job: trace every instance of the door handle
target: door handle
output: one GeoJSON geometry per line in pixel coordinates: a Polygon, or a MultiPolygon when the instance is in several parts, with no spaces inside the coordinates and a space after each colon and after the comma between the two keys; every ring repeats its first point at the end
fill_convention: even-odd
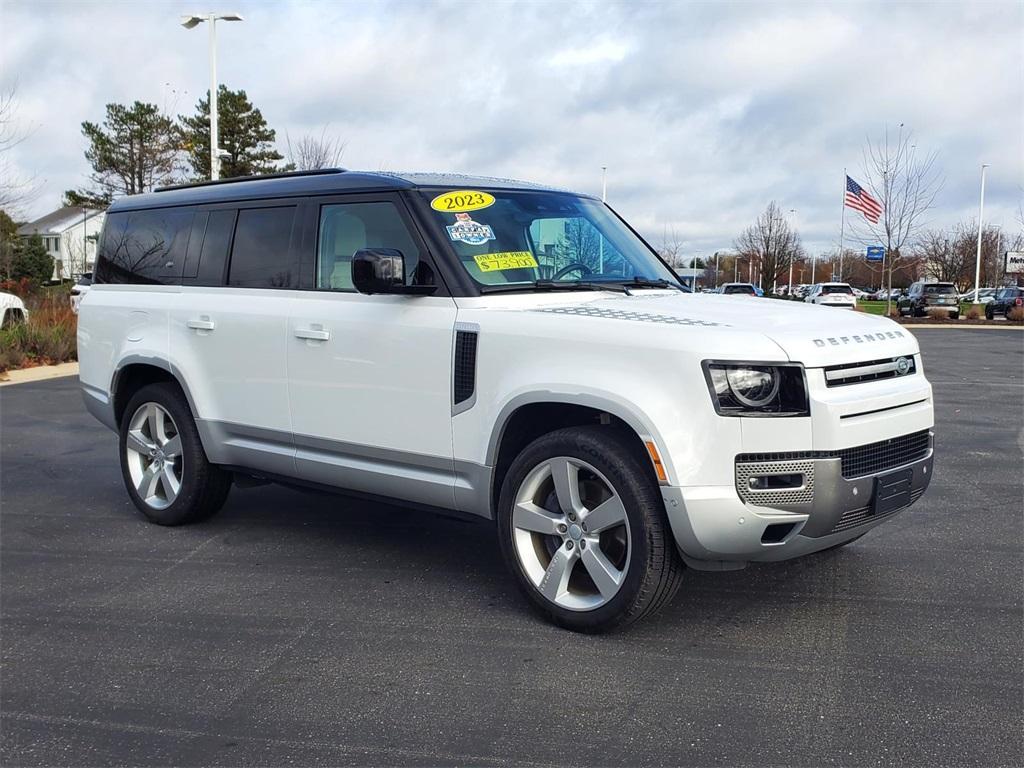
{"type": "Polygon", "coordinates": [[[297,338],[320,341],[325,341],[330,339],[330,332],[326,330],[311,328],[296,328],[294,334],[297,338]]]}
{"type": "Polygon", "coordinates": [[[186,324],[188,328],[199,330],[211,331],[215,329],[215,323],[207,318],[198,319],[189,319],[186,324]]]}

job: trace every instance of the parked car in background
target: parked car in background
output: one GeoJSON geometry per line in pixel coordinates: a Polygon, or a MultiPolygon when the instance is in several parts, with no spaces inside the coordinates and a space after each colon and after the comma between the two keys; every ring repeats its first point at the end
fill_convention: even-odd
{"type": "Polygon", "coordinates": [[[735,295],[758,296],[757,288],[752,283],[724,283],[716,292],[725,295],[735,295]]]}
{"type": "Polygon", "coordinates": [[[0,292],[0,328],[7,328],[27,321],[28,317],[28,312],[21,298],[13,294],[5,292],[0,292]]]}
{"type": "Polygon", "coordinates": [[[80,302],[89,289],[92,283],[92,272],[82,274],[75,286],[71,289],[70,300],[72,311],[76,314],[78,314],[80,302]]]}
{"type": "Polygon", "coordinates": [[[951,319],[958,319],[960,314],[959,296],[954,284],[941,282],[929,283],[919,281],[912,284],[909,288],[906,295],[900,298],[897,303],[897,310],[900,315],[914,317],[930,314],[945,314],[951,319]]]}
{"type": "Polygon", "coordinates": [[[1024,307],[1024,287],[1005,287],[999,289],[993,300],[986,304],[985,309],[986,318],[991,320],[998,316],[1005,316],[1009,320],[1009,313],[1015,308],[1024,307]]]}
{"type": "Polygon", "coordinates": [[[869,293],[862,289],[855,287],[851,287],[854,297],[859,300],[869,298],[869,293]]]}
{"type": "MultiPolygon", "coordinates": [[[[978,292],[978,299],[977,303],[982,305],[987,304],[994,300],[999,289],[995,288],[981,288],[978,292]]],[[[974,303],[974,291],[970,290],[959,295],[959,298],[962,303],[974,303]]]]}
{"type": "Polygon", "coordinates": [[[845,283],[831,282],[817,284],[813,286],[804,300],[807,303],[850,309],[856,307],[856,298],[850,285],[845,283]]]}

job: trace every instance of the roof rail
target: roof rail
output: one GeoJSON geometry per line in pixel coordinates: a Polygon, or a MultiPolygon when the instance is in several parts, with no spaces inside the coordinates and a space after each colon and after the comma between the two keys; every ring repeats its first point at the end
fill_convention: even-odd
{"type": "Polygon", "coordinates": [[[161,192],[210,186],[235,183],[249,181],[335,174],[344,173],[347,169],[339,168],[325,168],[301,171],[290,171],[213,180],[193,182],[157,187],[154,192],[161,192]]]}

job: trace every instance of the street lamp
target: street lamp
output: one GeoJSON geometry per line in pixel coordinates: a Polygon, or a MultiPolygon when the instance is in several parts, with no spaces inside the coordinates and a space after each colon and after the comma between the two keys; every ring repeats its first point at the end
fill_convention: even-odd
{"type": "Polygon", "coordinates": [[[985,180],[986,170],[989,164],[982,164],[981,169],[981,182],[979,212],[976,263],[975,283],[973,294],[973,304],[978,304],[980,276],[983,224],[984,202],[985,180]]]}
{"type": "Polygon", "coordinates": [[[218,103],[216,65],[216,21],[243,21],[242,17],[238,14],[221,14],[213,12],[204,15],[185,15],[181,17],[181,25],[187,29],[191,29],[204,22],[209,22],[209,45],[210,87],[209,102],[210,124],[210,166],[211,180],[219,179],[221,151],[218,145],[218,103]]]}
{"type": "Polygon", "coordinates": [[[790,209],[790,214],[792,215],[793,223],[794,241],[792,250],[790,253],[789,262],[789,272],[787,290],[787,298],[792,298],[793,294],[792,282],[795,251],[796,219],[797,209],[790,209]]]}

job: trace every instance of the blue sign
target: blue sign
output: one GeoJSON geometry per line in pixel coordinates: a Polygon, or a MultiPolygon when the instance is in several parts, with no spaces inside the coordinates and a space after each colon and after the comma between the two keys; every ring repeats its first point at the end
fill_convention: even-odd
{"type": "Polygon", "coordinates": [[[868,262],[879,261],[884,261],[885,249],[883,246],[868,246],[866,249],[866,258],[868,262]]]}

